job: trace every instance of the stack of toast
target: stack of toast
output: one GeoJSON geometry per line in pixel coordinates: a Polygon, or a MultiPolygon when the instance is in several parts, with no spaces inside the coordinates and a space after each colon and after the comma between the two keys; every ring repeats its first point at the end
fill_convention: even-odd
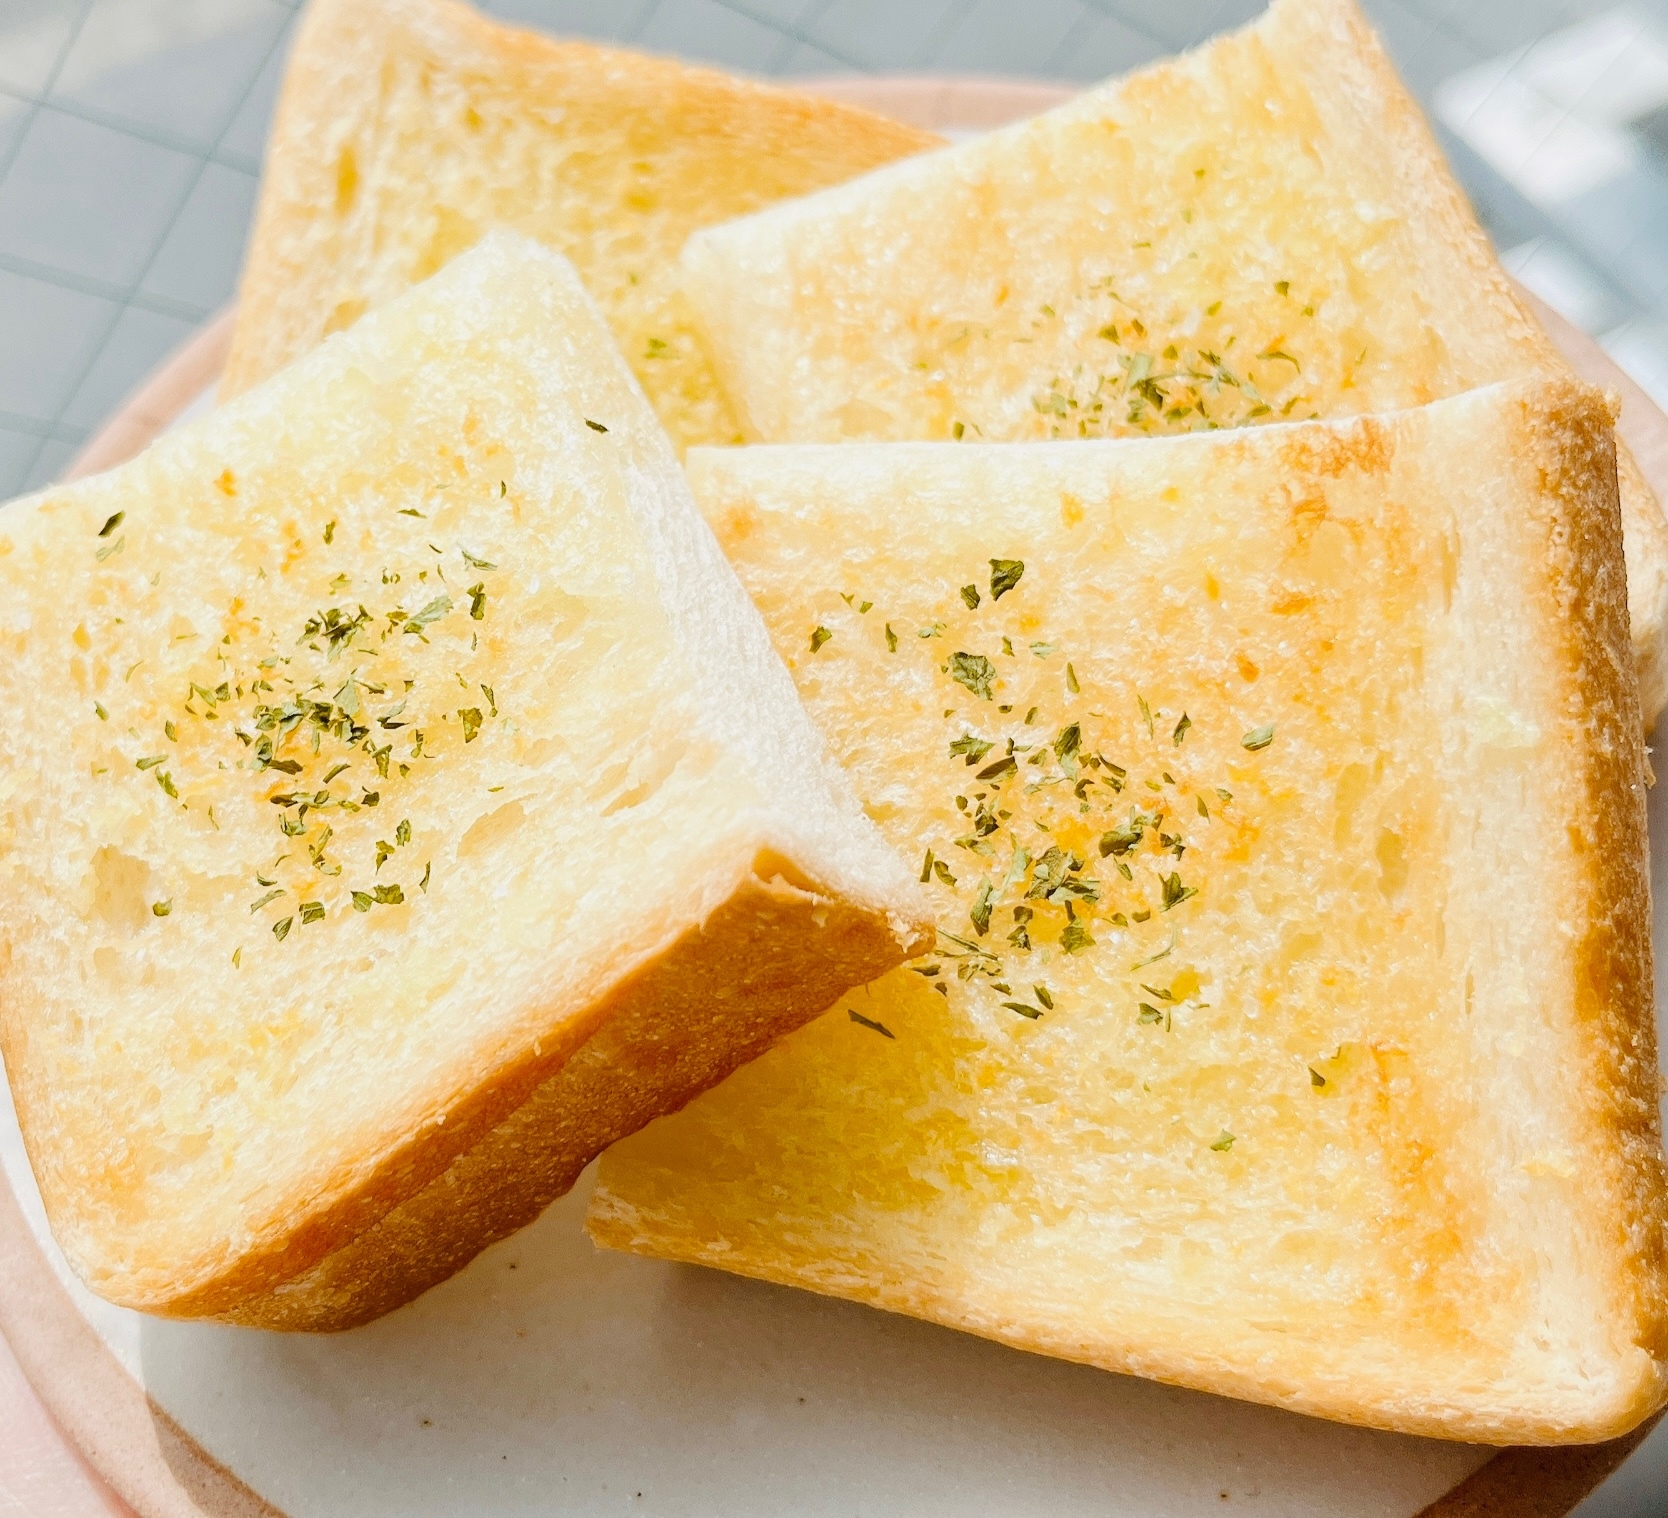
{"type": "Polygon", "coordinates": [[[406,1303],[563,1194],[600,1153],[588,1228],[601,1245],[747,1273],[931,1319],[1039,1352],[1382,1428],[1495,1443],[1573,1443],[1626,1433],[1668,1401],[1668,1192],[1659,1127],[1646,834],[1647,730],[1668,697],[1668,521],[1615,432],[1615,400],[1577,381],[1516,295],[1354,0],[1277,0],[1255,25],[959,146],[853,108],[673,63],[508,30],[449,0],[311,0],[284,86],[219,409],[110,473],[13,504],[0,527],[9,723],[0,729],[0,1047],[55,1236],[94,1291],[140,1310],[286,1329],[350,1328],[406,1303]]]}

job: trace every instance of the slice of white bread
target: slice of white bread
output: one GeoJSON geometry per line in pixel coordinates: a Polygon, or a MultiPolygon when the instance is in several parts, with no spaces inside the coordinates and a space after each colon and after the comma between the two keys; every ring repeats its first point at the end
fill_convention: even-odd
{"type": "Polygon", "coordinates": [[[538,1213],[605,1144],[687,1099],[855,984],[902,960],[930,920],[913,883],[828,761],[760,622],[695,508],[670,446],[568,263],[504,233],[272,380],[114,472],[11,504],[0,524],[0,688],[13,715],[0,733],[0,1045],[54,1234],[87,1284],[110,1301],[153,1312],[292,1328],[343,1328],[399,1305],[538,1213]]]}
{"type": "Polygon", "coordinates": [[[941,141],[934,136],[854,108],[658,58],[548,38],[493,22],[454,0],[312,0],[294,46],[274,127],[222,395],[236,394],[438,268],[493,227],[520,230],[567,254],[609,319],[624,352],[677,444],[739,441],[739,429],[692,333],[674,284],[677,253],[693,229],[834,183],[941,141]]]}
{"type": "Polygon", "coordinates": [[[600,1242],[843,1295],[1071,1359],[1392,1430],[1495,1442],[1581,1441],[1621,1434],[1668,1392],[1668,1280],[1652,1010],[1642,741],[1626,630],[1610,416],[1600,393],[1557,379],[1488,388],[1401,414],[1161,439],[1004,446],[916,444],[691,451],[696,494],[871,814],[934,882],[940,951],[855,992],[722,1085],[604,1154],[589,1225],[600,1242]]]}
{"type": "MultiPolygon", "coordinates": [[[[1127,434],[1396,409],[1535,372],[1564,373],[1562,360],[1509,286],[1423,119],[1352,0],[1278,0],[1256,24],[1181,58],[1104,85],[1032,121],[695,236],[684,254],[685,285],[720,376],[751,438],[774,442],[904,438],[1009,440],[1127,434]]],[[[1658,503],[1625,449],[1620,461],[1632,631],[1647,721],[1668,701],[1668,528],[1658,503]]]]}

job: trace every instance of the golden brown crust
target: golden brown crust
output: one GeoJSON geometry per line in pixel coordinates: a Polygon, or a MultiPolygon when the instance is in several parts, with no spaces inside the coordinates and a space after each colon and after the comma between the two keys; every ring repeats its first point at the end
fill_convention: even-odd
{"type": "MultiPolygon", "coordinates": [[[[1421,206],[1433,223],[1432,232],[1449,243],[1507,327],[1512,341],[1548,374],[1570,373],[1569,366],[1500,264],[1489,239],[1453,174],[1425,115],[1406,88],[1370,24],[1352,0],[1290,0],[1270,19],[1308,33],[1320,50],[1316,77],[1332,79],[1341,58],[1355,60],[1372,81],[1366,89],[1329,92],[1328,99],[1345,109],[1370,100],[1383,102],[1383,116],[1361,127],[1364,142],[1379,133],[1392,150],[1384,158],[1398,173],[1401,192],[1408,203],[1421,206]],[[1342,51],[1322,34],[1343,33],[1349,43],[1342,51]]],[[[1630,565],[1622,605],[1629,615],[1641,710],[1648,726],[1668,700],[1668,516],[1625,445],[1615,445],[1622,528],[1630,565]]]]}
{"type": "Polygon", "coordinates": [[[498,24],[451,0],[320,0],[308,9],[283,88],[241,290],[237,331],[220,393],[235,395],[442,263],[493,227],[513,227],[565,252],[577,266],[675,440],[727,442],[736,436],[734,422],[684,317],[669,276],[682,240],[695,228],[842,180],[882,163],[939,144],[935,136],[852,107],[660,58],[547,37],[498,24]]]}
{"type": "Polygon", "coordinates": [[[1556,510],[1541,526],[1545,533],[1547,624],[1562,633],[1565,751],[1579,756],[1580,774],[1572,778],[1583,803],[1569,838],[1584,876],[1572,896],[1581,915],[1573,1002],[1586,1068],[1571,1077],[1589,1105],[1591,1131],[1583,1164],[1584,1184],[1600,1196],[1599,1213],[1614,1221],[1613,1250],[1626,1284],[1616,1295],[1633,1301],[1635,1342],[1661,1363],[1668,1355],[1668,1250],[1668,1179],[1661,1144],[1650,909],[1644,744],[1626,614],[1626,588],[1611,417],[1602,395],[1573,382],[1548,387],[1545,401],[1525,402],[1525,433],[1533,450],[1523,464],[1537,473],[1540,493],[1556,510]]]}
{"type": "Polygon", "coordinates": [[[906,950],[872,913],[752,872],[711,917],[615,986],[570,1025],[578,1029],[565,1048],[527,1052],[472,1093],[466,1108],[413,1138],[352,1193],[319,1216],[302,1221],[277,1250],[245,1258],[224,1276],[186,1295],[149,1305],[153,1312],[287,1330],[342,1330],[389,1312],[457,1271],[484,1248],[528,1223],[571,1186],[586,1165],[610,1143],[661,1113],[675,1109],[825,1007],[840,992],[900,963],[906,950]]]}

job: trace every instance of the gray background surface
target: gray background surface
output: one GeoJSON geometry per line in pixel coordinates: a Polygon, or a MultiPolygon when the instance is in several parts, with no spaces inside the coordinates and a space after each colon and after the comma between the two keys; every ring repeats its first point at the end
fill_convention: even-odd
{"type": "MultiPolygon", "coordinates": [[[[87,436],[161,359],[233,296],[269,121],[298,7],[287,0],[0,0],[0,500],[54,479],[87,436]]],[[[1410,84],[1431,109],[1445,146],[1511,268],[1544,298],[1599,338],[1644,386],[1668,405],[1668,0],[1363,0],[1410,84]]],[[[488,11],[550,31],[610,40],[766,75],[939,71],[1093,81],[1183,48],[1260,13],[1263,0],[489,0],[488,11]]],[[[1582,1518],[1657,1518],[1668,1513],[1668,1423],[1580,1513],[1582,1518]]]]}

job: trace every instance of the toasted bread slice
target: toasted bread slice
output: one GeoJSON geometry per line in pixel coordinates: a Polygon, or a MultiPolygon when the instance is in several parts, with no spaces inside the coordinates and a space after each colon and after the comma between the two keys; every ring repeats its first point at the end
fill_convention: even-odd
{"type": "Polygon", "coordinates": [[[631,52],[561,42],[495,23],[454,0],[312,0],[295,44],[274,128],[222,394],[235,395],[441,266],[492,228],[516,229],[566,253],[609,319],[621,347],[677,444],[739,441],[740,431],[693,335],[676,289],[674,261],[695,228],[834,183],[941,141],[934,136],[854,108],[631,52]]]}
{"type": "Polygon", "coordinates": [[[925,444],[692,451],[691,483],[819,721],[889,839],[920,860],[941,907],[938,952],[853,994],[722,1085],[605,1154],[589,1223],[600,1242],[849,1296],[1055,1355],[1331,1417],[1429,1435],[1503,1442],[1590,1440],[1621,1433],[1661,1404],[1668,1386],[1668,1285],[1651,993],[1642,742],[1626,631],[1610,417],[1599,393],[1559,380],[1489,388],[1398,415],[1161,439],[997,446],[925,444]]]}
{"type": "MultiPolygon", "coordinates": [[[[1535,372],[1564,373],[1562,360],[1509,286],[1423,120],[1352,0],[1278,0],[1256,24],[1189,55],[1102,86],[1032,121],[693,237],[684,256],[687,289],[721,377],[750,437],[774,442],[963,437],[990,441],[1151,433],[1396,409],[1535,372]]],[[[1668,523],[1626,452],[1620,461],[1632,632],[1647,720],[1668,700],[1668,523]]]]}
{"type": "Polygon", "coordinates": [[[114,472],[10,505],[0,526],[0,687],[13,714],[0,736],[6,869],[0,876],[0,1037],[25,1139],[55,1234],[86,1283],[108,1300],[147,1311],[291,1328],[342,1328],[399,1305],[538,1213],[606,1143],[685,1100],[855,984],[900,961],[920,931],[914,884],[831,767],[762,626],[693,505],[670,447],[569,264],[531,242],[502,234],[268,383],[114,472]]]}

